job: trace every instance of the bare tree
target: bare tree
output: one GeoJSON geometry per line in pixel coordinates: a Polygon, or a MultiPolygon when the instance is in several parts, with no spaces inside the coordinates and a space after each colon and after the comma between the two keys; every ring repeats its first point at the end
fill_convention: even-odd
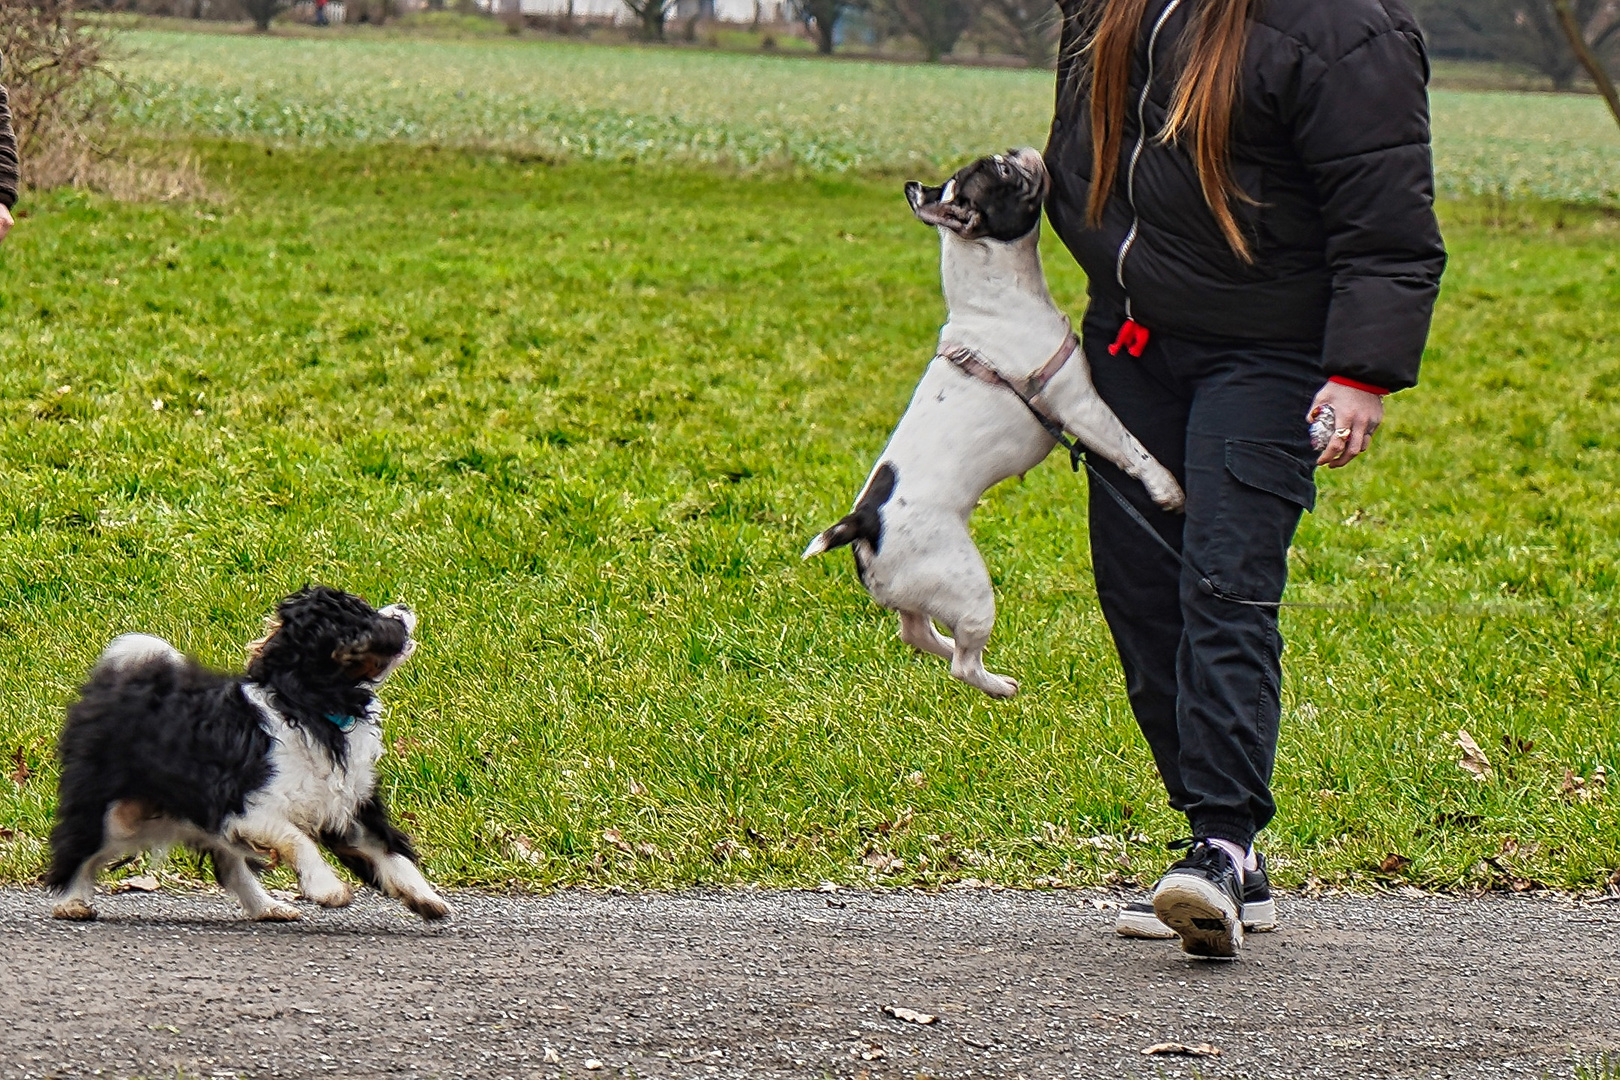
{"type": "Polygon", "coordinates": [[[69,0],[0,0],[0,51],[7,63],[5,73],[24,181],[34,188],[79,182],[105,153],[100,140],[106,129],[107,110],[116,87],[106,61],[105,34],[77,18],[69,0]]]}
{"type": "Polygon", "coordinates": [[[987,31],[1013,54],[1022,57],[1030,67],[1049,67],[1054,58],[1061,30],[1061,14],[1054,0],[983,0],[981,15],[987,31]]]}
{"type": "Polygon", "coordinates": [[[820,54],[829,55],[833,53],[835,44],[834,34],[837,23],[845,13],[858,5],[851,0],[794,0],[794,9],[809,31],[814,35],[820,54]]]}
{"type": "MultiPolygon", "coordinates": [[[[1591,77],[1608,104],[1618,124],[1620,124],[1620,94],[1598,55],[1585,39],[1583,28],[1570,7],[1570,0],[1552,0],[1560,25],[1568,40],[1575,55],[1591,77]]],[[[1620,25],[1619,19],[1614,25],[1620,25]]]]}
{"type": "Polygon", "coordinates": [[[960,38],[972,25],[978,12],[978,0],[873,0],[873,12],[887,28],[910,35],[924,47],[928,62],[935,62],[952,51],[960,38]]]}
{"type": "MultiPolygon", "coordinates": [[[[1418,7],[1435,34],[1473,54],[1525,65],[1546,76],[1557,90],[1571,90],[1582,65],[1573,52],[1553,0],[1427,0],[1418,7]]],[[[1620,5],[1614,0],[1566,0],[1569,14],[1587,48],[1597,57],[1620,41],[1620,5]]]]}
{"type": "Polygon", "coordinates": [[[676,0],[624,0],[625,4],[636,17],[640,24],[640,36],[645,41],[665,41],[665,23],[668,17],[675,12],[676,0]]]}
{"type": "Polygon", "coordinates": [[[267,32],[270,28],[272,19],[287,7],[285,0],[241,0],[243,8],[253,21],[257,30],[261,32],[267,32]]]}

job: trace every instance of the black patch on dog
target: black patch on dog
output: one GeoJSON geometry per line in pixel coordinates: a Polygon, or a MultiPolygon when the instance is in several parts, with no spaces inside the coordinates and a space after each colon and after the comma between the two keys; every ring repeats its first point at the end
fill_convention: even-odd
{"type": "MultiPolygon", "coordinates": [[[[824,550],[830,550],[862,540],[870,544],[874,552],[881,550],[883,526],[881,509],[891,497],[897,480],[897,471],[892,463],[887,461],[880,464],[867,487],[851,512],[820,535],[825,542],[824,550]]],[[[856,565],[858,575],[864,575],[864,569],[857,554],[856,565]]]]}
{"type": "Polygon", "coordinates": [[[81,690],[81,698],[70,707],[57,751],[61,766],[56,823],[49,838],[53,859],[43,882],[53,891],[65,888],[81,865],[103,847],[105,814],[111,803],[136,800],[152,812],[189,821],[210,833],[217,832],[224,818],[244,811],[246,798],[269,780],[271,742],[257,711],[240,693],[240,679],[213,672],[192,661],[158,657],[143,662],[98,668],[81,690]]]}
{"type": "Polygon", "coordinates": [[[988,238],[1005,242],[1020,239],[1037,227],[1050,181],[1038,156],[1010,150],[1008,154],[983,157],[960,170],[941,186],[925,186],[913,180],[905,185],[906,197],[916,217],[927,224],[949,228],[966,239],[988,238]],[[948,187],[952,190],[950,202],[943,201],[948,187]]]}

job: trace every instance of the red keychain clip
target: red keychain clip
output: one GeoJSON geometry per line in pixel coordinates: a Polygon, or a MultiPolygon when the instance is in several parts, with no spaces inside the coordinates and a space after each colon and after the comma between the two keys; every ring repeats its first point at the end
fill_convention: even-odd
{"type": "Polygon", "coordinates": [[[1118,355],[1123,348],[1132,358],[1140,358],[1147,347],[1150,336],[1150,330],[1129,317],[1122,326],[1114,343],[1107,348],[1110,355],[1118,355]]]}

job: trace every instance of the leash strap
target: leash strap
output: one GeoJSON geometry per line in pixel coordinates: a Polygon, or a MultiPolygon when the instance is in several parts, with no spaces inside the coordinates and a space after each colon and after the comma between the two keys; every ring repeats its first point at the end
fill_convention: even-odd
{"type": "MultiPolygon", "coordinates": [[[[1335,609],[1348,605],[1287,601],[1259,601],[1231,594],[1219,586],[1157,531],[1140,511],[1106,478],[1087,459],[1084,446],[1067,434],[1060,422],[1040,408],[1017,386],[998,372],[969,348],[958,344],[942,348],[938,355],[960,368],[965,374],[1009,391],[1025,406],[1049,436],[1068,452],[1072,471],[1078,473],[1083,463],[1090,478],[1102,487],[1134,523],[1196,579],[1200,590],[1209,596],[1235,605],[1276,610],[1283,608],[1335,609]]],[[[1040,389],[1044,386],[1074,351],[1078,341],[1071,332],[1057,354],[1041,370],[1040,389]]]]}

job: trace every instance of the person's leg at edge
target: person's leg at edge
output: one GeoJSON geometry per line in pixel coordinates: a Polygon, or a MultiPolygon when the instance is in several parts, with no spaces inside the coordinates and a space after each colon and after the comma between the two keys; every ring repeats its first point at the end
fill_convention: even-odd
{"type": "Polygon", "coordinates": [[[1303,418],[1322,379],[1318,362],[1309,355],[1277,349],[1215,347],[1170,342],[1171,362],[1196,373],[1196,389],[1188,423],[1186,454],[1187,517],[1183,553],[1214,584],[1213,592],[1194,572],[1183,573],[1180,594],[1184,630],[1177,656],[1177,718],[1181,776],[1194,846],[1157,886],[1153,905],[1161,920],[1179,933],[1188,952],[1201,956],[1232,957],[1241,943],[1245,863],[1251,863],[1253,837],[1276,812],[1269,788],[1278,738],[1282,645],[1275,606],[1286,582],[1288,548],[1302,512],[1313,504],[1312,459],[1303,418]],[[1225,597],[1237,597],[1263,605],[1235,603],[1225,597]]]}
{"type": "MultiPolygon", "coordinates": [[[[1180,780],[1176,655],[1183,631],[1179,590],[1180,562],[1146,536],[1106,490],[1088,472],[1089,536],[1098,600],[1119,655],[1133,714],[1151,751],[1172,808],[1184,812],[1191,800],[1180,780]]],[[[1119,319],[1092,313],[1083,326],[1083,348],[1100,395],[1146,448],[1180,480],[1184,479],[1183,456],[1190,398],[1161,367],[1159,354],[1151,344],[1141,359],[1107,353],[1119,319]]],[[[1097,455],[1088,456],[1093,467],[1151,523],[1174,549],[1181,547],[1183,518],[1154,506],[1143,487],[1097,455]]],[[[1148,893],[1122,904],[1115,917],[1115,931],[1125,937],[1145,939],[1173,938],[1177,935],[1157,918],[1148,893]]]]}

